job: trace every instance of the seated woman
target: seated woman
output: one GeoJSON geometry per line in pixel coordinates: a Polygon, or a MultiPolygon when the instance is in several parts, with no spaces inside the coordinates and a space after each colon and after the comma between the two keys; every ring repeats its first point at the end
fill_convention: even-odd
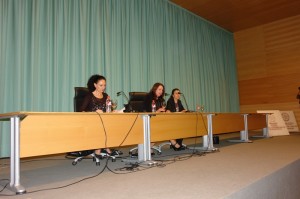
{"type": "Polygon", "coordinates": [[[165,108],[164,105],[165,101],[163,97],[165,94],[165,89],[163,84],[161,83],[155,83],[145,98],[144,103],[144,111],[149,112],[165,112],[165,108]],[[152,108],[156,107],[155,108],[155,109],[152,108]]]}
{"type": "MultiPolygon", "coordinates": [[[[163,97],[164,97],[165,93],[165,89],[163,84],[161,83],[155,83],[145,98],[144,103],[144,108],[143,108],[145,112],[165,112],[165,101],[163,97]]],[[[151,147],[153,147],[155,143],[151,143],[151,147]]]]}
{"type": "MultiPolygon", "coordinates": [[[[95,112],[102,113],[106,112],[106,103],[110,98],[106,92],[105,94],[106,84],[106,78],[103,76],[99,75],[95,74],[97,75],[92,75],[89,79],[87,83],[87,86],[90,92],[84,99],[83,103],[79,110],[79,111],[84,112],[95,112]]],[[[119,151],[112,151],[108,148],[106,149],[99,149],[95,150],[95,155],[100,157],[100,153],[105,153],[111,156],[121,155],[119,151]]]]}
{"type": "MultiPolygon", "coordinates": [[[[180,97],[180,91],[178,88],[174,88],[172,91],[172,95],[170,97],[167,102],[167,106],[166,108],[167,112],[185,112],[188,110],[185,110],[181,102],[180,97]]],[[[175,140],[170,140],[171,144],[171,146],[175,151],[184,150],[185,148],[186,147],[182,146],[182,140],[184,139],[177,139],[175,140]]]]}

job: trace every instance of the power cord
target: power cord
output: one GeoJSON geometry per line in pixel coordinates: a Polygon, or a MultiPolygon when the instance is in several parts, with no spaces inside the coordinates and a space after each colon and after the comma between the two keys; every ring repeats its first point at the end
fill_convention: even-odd
{"type": "MultiPolygon", "coordinates": [[[[105,165],[101,171],[95,175],[88,177],[82,179],[72,183],[58,187],[50,188],[43,189],[32,191],[27,192],[27,194],[39,192],[43,191],[59,189],[68,187],[86,180],[94,178],[98,176],[103,173],[105,169],[107,169],[111,172],[115,174],[127,174],[129,173],[141,171],[155,167],[162,168],[169,164],[175,163],[177,161],[183,161],[189,159],[194,156],[196,155],[198,156],[202,156],[206,154],[204,153],[198,153],[193,150],[193,153],[188,155],[189,156],[177,156],[170,160],[161,160],[157,159],[154,161],[159,161],[160,163],[155,166],[142,166],[142,165],[138,163],[132,164],[129,166],[117,169],[116,168],[114,172],[111,168],[109,168],[108,163],[109,158],[106,159],[106,161],[105,165]],[[121,171],[122,173],[115,172],[116,171],[121,171]]],[[[119,147],[125,142],[136,122],[139,115],[138,113],[135,119],[128,132],[120,144],[119,147]]],[[[100,114],[98,113],[97,113],[101,121],[103,129],[104,129],[105,137],[105,147],[107,147],[107,134],[103,120],[100,114]]],[[[25,161],[21,163],[23,163],[37,161],[42,161],[40,160],[31,160],[29,161],[25,161]]],[[[0,191],[1,192],[7,187],[9,183],[7,183],[0,191]]],[[[197,133],[198,127],[198,123],[197,121],[196,123],[196,135],[197,133]]],[[[1,195],[0,193],[0,196],[16,196],[14,195],[1,195]]],[[[7,179],[0,179],[0,181],[9,180],[7,179]]],[[[58,160],[56,159],[45,159],[48,160],[58,160]]],[[[202,119],[204,121],[202,114],[201,113],[202,119]]],[[[198,113],[197,115],[197,120],[198,122],[198,113]]],[[[196,136],[195,138],[195,145],[196,143],[196,136]]],[[[206,125],[205,127],[206,131],[207,131],[206,125]]],[[[166,157],[168,156],[164,156],[162,157],[166,157]]]]}
{"type": "MultiPolygon", "coordinates": [[[[9,179],[0,179],[0,183],[2,181],[8,181],[3,187],[0,191],[0,193],[9,185],[9,179]]],[[[2,194],[0,194],[0,196],[2,196],[2,194]]],[[[1,186],[2,186],[2,185],[1,184],[1,186]]]]}
{"type": "MultiPolygon", "coordinates": [[[[54,190],[68,187],[79,183],[96,177],[103,173],[103,172],[107,167],[108,160],[107,158],[106,163],[102,170],[98,173],[92,176],[87,177],[74,182],[66,185],[50,188],[41,189],[33,191],[27,191],[26,194],[34,193],[43,191],[54,190]]],[[[8,195],[0,194],[0,196],[16,196],[14,195],[8,195]]],[[[4,188],[7,188],[5,187],[9,184],[7,184],[4,188]]]]}
{"type": "MultiPolygon", "coordinates": [[[[119,145],[118,148],[122,146],[122,145],[126,140],[128,136],[129,136],[131,132],[133,127],[135,126],[137,119],[139,115],[140,114],[137,114],[131,126],[126,135],[122,141],[119,145]]],[[[103,129],[105,133],[105,148],[107,148],[107,134],[106,130],[102,117],[100,113],[96,112],[98,115],[101,121],[103,129]]]]}

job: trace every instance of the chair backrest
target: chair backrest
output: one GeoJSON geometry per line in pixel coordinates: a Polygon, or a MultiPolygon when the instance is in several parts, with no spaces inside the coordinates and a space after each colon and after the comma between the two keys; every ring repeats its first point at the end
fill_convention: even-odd
{"type": "Polygon", "coordinates": [[[129,104],[131,107],[132,111],[137,112],[144,112],[144,100],[147,94],[147,92],[129,92],[129,104]]]}
{"type": "Polygon", "coordinates": [[[79,112],[79,110],[82,104],[85,97],[89,92],[88,88],[84,87],[74,87],[75,92],[74,101],[74,110],[75,112],[79,112]]]}

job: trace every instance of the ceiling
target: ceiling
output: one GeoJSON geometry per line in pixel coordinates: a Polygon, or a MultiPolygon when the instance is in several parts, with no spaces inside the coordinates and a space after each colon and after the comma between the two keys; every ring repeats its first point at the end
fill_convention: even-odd
{"type": "Polygon", "coordinates": [[[300,0],[169,0],[172,2],[215,24],[231,32],[236,32],[245,29],[261,25],[282,19],[293,16],[300,15],[300,0]]]}

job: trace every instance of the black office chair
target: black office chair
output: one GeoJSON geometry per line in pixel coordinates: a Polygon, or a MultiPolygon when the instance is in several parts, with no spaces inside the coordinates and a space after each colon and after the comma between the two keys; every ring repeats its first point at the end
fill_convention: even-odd
{"type": "MultiPolygon", "coordinates": [[[[96,156],[94,153],[94,150],[87,150],[83,151],[71,152],[67,154],[68,158],[70,156],[75,157],[75,158],[72,163],[74,165],[75,165],[79,162],[86,157],[91,156],[96,163],[96,165],[100,165],[100,160],[96,156]]],[[[85,97],[89,92],[88,88],[84,87],[74,87],[75,93],[74,99],[73,100],[74,106],[74,110],[75,112],[79,112],[79,110],[83,102],[85,97]]],[[[105,157],[109,156],[109,155],[105,153],[100,153],[101,157],[105,157]]],[[[115,157],[112,157],[112,160],[115,161],[115,157]]]]}
{"type": "Polygon", "coordinates": [[[144,101],[147,94],[147,92],[129,92],[129,101],[128,103],[133,113],[134,112],[144,112],[144,101]]]}
{"type": "MultiPolygon", "coordinates": [[[[144,112],[144,100],[147,94],[147,92],[129,92],[129,100],[128,104],[132,112],[144,112]]],[[[157,146],[153,146],[152,149],[156,150],[158,154],[161,154],[161,150],[157,146]]],[[[132,156],[134,154],[133,152],[139,148],[137,147],[136,147],[129,150],[129,154],[132,156]]]]}

